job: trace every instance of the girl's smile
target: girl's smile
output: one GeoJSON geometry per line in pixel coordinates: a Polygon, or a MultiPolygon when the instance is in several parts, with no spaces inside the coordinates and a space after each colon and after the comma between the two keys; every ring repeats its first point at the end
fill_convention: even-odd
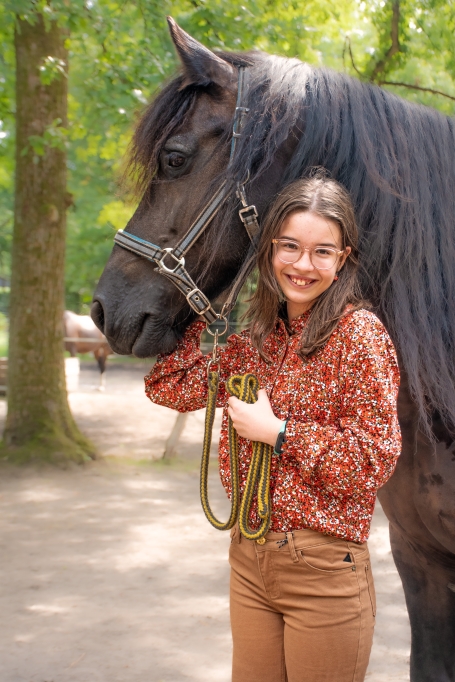
{"type": "Polygon", "coordinates": [[[341,268],[350,252],[350,247],[346,248],[329,269],[317,269],[311,261],[309,250],[324,247],[338,251],[342,250],[342,242],[341,229],[336,222],[309,211],[295,211],[287,216],[282,224],[277,239],[290,239],[300,244],[302,250],[301,257],[295,263],[285,263],[278,257],[276,247],[272,262],[276,279],[287,301],[288,315],[289,319],[294,319],[310,309],[318,297],[332,285],[337,273],[341,268]]]}
{"type": "Polygon", "coordinates": [[[303,287],[307,288],[316,280],[313,280],[315,279],[294,277],[290,275],[287,275],[287,276],[293,284],[300,288],[304,288],[303,287]]]}

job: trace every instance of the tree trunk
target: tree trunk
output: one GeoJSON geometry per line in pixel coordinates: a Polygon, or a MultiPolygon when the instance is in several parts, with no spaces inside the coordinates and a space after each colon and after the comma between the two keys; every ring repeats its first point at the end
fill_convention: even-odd
{"type": "Polygon", "coordinates": [[[8,411],[1,456],[19,463],[30,461],[66,462],[72,460],[80,463],[94,456],[94,448],[79,431],[71,415],[67,400],[64,370],[63,341],[64,269],[67,196],[66,183],[66,155],[63,143],[54,144],[59,138],[58,128],[67,126],[67,54],[64,30],[53,23],[47,26],[38,13],[34,24],[18,19],[15,39],[16,61],[16,106],[17,110],[15,223],[13,236],[8,383],[8,411]]]}

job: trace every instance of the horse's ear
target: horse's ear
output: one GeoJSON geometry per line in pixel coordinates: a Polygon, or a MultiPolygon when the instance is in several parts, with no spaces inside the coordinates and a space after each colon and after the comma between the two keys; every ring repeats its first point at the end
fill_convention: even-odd
{"type": "Polygon", "coordinates": [[[170,33],[178,54],[183,66],[184,72],[184,79],[182,87],[193,84],[205,86],[214,83],[224,88],[230,88],[235,84],[234,71],[232,66],[209,50],[183,30],[171,17],[167,17],[170,33]]]}

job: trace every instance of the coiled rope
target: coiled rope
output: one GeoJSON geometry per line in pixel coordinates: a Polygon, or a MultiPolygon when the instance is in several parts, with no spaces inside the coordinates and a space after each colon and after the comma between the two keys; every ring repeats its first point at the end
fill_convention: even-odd
{"type": "MultiPolygon", "coordinates": [[[[220,530],[227,530],[233,527],[238,518],[240,531],[245,538],[252,540],[260,540],[268,531],[271,519],[270,476],[271,461],[273,450],[272,446],[259,442],[252,442],[252,456],[245,487],[241,502],[240,495],[238,456],[238,435],[229,417],[229,425],[230,472],[231,478],[231,509],[229,519],[224,523],[218,520],[213,513],[208,498],[208,472],[213,425],[219,384],[219,371],[212,371],[209,364],[208,373],[208,395],[201,466],[200,491],[202,508],[210,524],[220,530]],[[262,520],[258,529],[249,528],[249,519],[256,487],[257,488],[258,514],[262,520]]],[[[252,374],[231,376],[226,383],[226,389],[229,394],[249,404],[256,403],[259,386],[257,378],[252,374]]]]}

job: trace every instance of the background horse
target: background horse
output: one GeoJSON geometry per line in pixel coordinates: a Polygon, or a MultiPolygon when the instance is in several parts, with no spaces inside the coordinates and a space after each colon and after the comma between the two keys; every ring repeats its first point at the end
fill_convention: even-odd
{"type": "MultiPolygon", "coordinates": [[[[136,129],[131,152],[131,174],[141,201],[127,228],[128,232],[166,248],[175,245],[223,181],[229,196],[211,224],[186,255],[186,267],[197,284],[211,300],[228,288],[246,256],[250,242],[237,214],[236,182],[246,180],[248,202],[257,206],[260,218],[269,202],[286,183],[303,176],[312,166],[323,166],[351,192],[359,225],[363,291],[385,324],[398,350],[402,377],[399,399],[399,415],[403,436],[403,450],[395,474],[379,494],[390,523],[392,550],[404,587],[412,631],[411,678],[413,682],[455,681],[455,291],[455,122],[429,108],[411,104],[383,90],[332,71],[313,68],[296,60],[261,54],[212,53],[170,21],[171,34],[183,67],[182,74],[169,83],[145,112],[136,129]],[[245,124],[233,163],[228,167],[229,149],[240,65],[247,68],[245,124]]],[[[148,261],[115,245],[94,296],[92,316],[116,352],[146,357],[172,350],[186,327],[195,317],[182,294],[148,261]]]]}
{"type": "Polygon", "coordinates": [[[113,353],[104,335],[96,326],[90,316],[78,315],[71,311],[66,310],[64,313],[64,333],[65,339],[71,339],[65,341],[65,350],[70,352],[71,357],[76,357],[76,353],[93,353],[97,361],[100,372],[100,389],[104,391],[104,374],[106,367],[107,356],[113,353]]]}

